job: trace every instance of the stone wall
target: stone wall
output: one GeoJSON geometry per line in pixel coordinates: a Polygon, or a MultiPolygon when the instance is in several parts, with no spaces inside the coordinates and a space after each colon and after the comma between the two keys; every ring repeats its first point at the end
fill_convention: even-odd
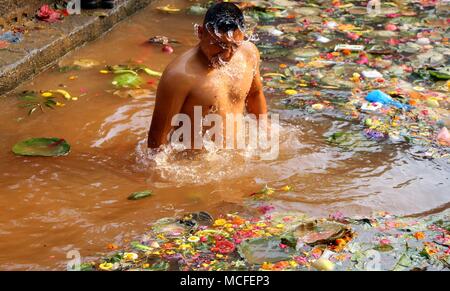
{"type": "MultiPolygon", "coordinates": [[[[153,0],[121,0],[116,2],[116,8],[108,10],[103,10],[104,14],[100,17],[95,15],[94,11],[82,11],[82,15],[74,15],[66,18],[62,21],[50,24],[40,22],[44,29],[31,30],[25,34],[24,38],[20,43],[12,45],[6,49],[0,49],[0,98],[6,93],[12,90],[21,83],[33,77],[58,61],[58,59],[74,49],[88,42],[96,39],[109,30],[117,23],[150,4],[153,0]]],[[[37,5],[36,9],[44,3],[50,1],[10,1],[0,0],[1,5],[7,2],[11,5],[26,2],[30,5],[37,5]]],[[[6,6],[2,6],[3,12],[6,6]]],[[[36,12],[34,9],[31,16],[36,12]]]]}
{"type": "Polygon", "coordinates": [[[0,26],[4,26],[18,22],[20,23],[24,17],[32,17],[40,6],[47,3],[51,3],[56,0],[0,0],[0,26]]]}

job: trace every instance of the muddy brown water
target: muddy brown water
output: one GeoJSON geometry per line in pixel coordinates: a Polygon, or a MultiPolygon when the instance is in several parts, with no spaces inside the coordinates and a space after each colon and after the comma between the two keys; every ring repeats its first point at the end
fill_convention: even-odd
{"type": "Polygon", "coordinates": [[[325,215],[338,210],[346,214],[366,215],[379,210],[400,214],[413,214],[432,210],[449,202],[449,166],[446,162],[416,160],[407,154],[407,148],[399,146],[375,146],[357,151],[343,151],[326,143],[323,134],[343,125],[325,117],[313,119],[282,110],[276,97],[267,96],[271,110],[281,113],[283,128],[281,135],[280,154],[275,161],[245,160],[231,153],[210,153],[199,159],[175,159],[161,154],[156,160],[148,158],[145,153],[145,143],[153,109],[156,85],[151,81],[142,87],[149,90],[137,98],[122,98],[114,94],[110,75],[99,74],[102,65],[122,63],[131,60],[145,64],[155,70],[162,71],[171,59],[196,44],[193,27],[201,19],[195,16],[160,14],[153,7],[170,3],[180,6],[187,5],[185,1],[158,1],[117,26],[102,38],[66,56],[61,62],[68,64],[83,58],[98,60],[101,64],[98,69],[74,71],[61,73],[55,68],[50,69],[29,82],[25,82],[17,91],[57,89],[59,84],[67,85],[65,89],[75,95],[81,95],[78,101],[66,101],[66,106],[27,117],[26,110],[19,108],[17,98],[0,98],[0,206],[0,270],[65,269],[67,251],[79,250],[84,259],[106,250],[106,245],[110,243],[122,244],[142,234],[155,219],[191,211],[206,210],[216,215],[228,211],[247,211],[244,200],[252,193],[267,185],[274,187],[293,185],[294,191],[276,195],[271,202],[277,209],[285,211],[302,211],[314,215],[325,215]],[[33,158],[19,157],[12,154],[11,147],[20,140],[40,136],[65,138],[73,147],[69,156],[56,158],[33,158]],[[165,35],[180,41],[172,55],[162,53],[160,48],[143,44],[152,35],[165,35]],[[126,199],[131,192],[153,189],[155,196],[138,201],[130,201],[126,199]],[[68,80],[72,76],[77,76],[76,80],[68,80]]]}

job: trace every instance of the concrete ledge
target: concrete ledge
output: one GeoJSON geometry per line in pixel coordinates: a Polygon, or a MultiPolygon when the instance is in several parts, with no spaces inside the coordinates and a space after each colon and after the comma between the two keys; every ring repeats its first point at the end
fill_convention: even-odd
{"type": "Polygon", "coordinates": [[[116,24],[122,20],[148,5],[153,0],[123,0],[118,2],[116,8],[109,10],[94,10],[105,12],[106,16],[100,17],[94,15],[94,11],[83,11],[82,15],[69,16],[60,22],[51,24],[43,23],[46,29],[38,30],[33,30],[26,34],[24,40],[18,44],[12,44],[6,49],[0,50],[0,95],[11,91],[21,83],[31,78],[57,62],[57,60],[72,50],[88,42],[96,39],[103,34],[108,31],[116,24]]]}

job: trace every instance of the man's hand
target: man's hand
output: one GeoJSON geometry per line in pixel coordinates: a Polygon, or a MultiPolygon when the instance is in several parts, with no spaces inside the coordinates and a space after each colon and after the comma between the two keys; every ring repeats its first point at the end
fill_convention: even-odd
{"type": "Polygon", "coordinates": [[[260,61],[260,55],[258,49],[254,45],[254,53],[256,58],[257,64],[255,67],[255,72],[251,87],[246,100],[246,106],[247,112],[255,115],[259,120],[259,115],[263,114],[266,115],[267,113],[267,106],[265,97],[263,91],[263,85],[261,80],[259,63],[260,61]]]}

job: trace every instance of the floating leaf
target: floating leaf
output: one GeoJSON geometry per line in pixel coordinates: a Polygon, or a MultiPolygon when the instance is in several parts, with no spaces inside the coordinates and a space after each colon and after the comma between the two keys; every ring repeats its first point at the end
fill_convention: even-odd
{"type": "Polygon", "coordinates": [[[313,245],[320,244],[325,244],[330,243],[343,236],[350,233],[350,230],[345,227],[344,225],[332,222],[310,222],[303,224],[299,225],[298,228],[294,231],[294,235],[297,239],[297,240],[307,244],[313,245]]]}
{"type": "Polygon", "coordinates": [[[57,103],[54,99],[54,97],[48,97],[38,96],[35,92],[29,91],[25,91],[21,97],[20,98],[21,101],[23,101],[19,106],[19,107],[24,108],[29,108],[28,110],[28,114],[29,116],[39,109],[43,112],[44,112],[44,107],[46,107],[52,109],[57,105],[57,103]]]}
{"type": "Polygon", "coordinates": [[[142,83],[142,79],[136,74],[127,73],[123,74],[120,74],[114,78],[112,84],[118,87],[125,88],[138,88],[142,83]]]}
{"type": "Polygon", "coordinates": [[[155,8],[159,11],[167,13],[175,13],[180,11],[181,9],[175,7],[171,5],[165,5],[167,6],[162,6],[155,8]]]}
{"type": "Polygon", "coordinates": [[[137,241],[133,241],[132,243],[131,241],[131,245],[134,249],[144,251],[148,251],[152,249],[148,246],[141,244],[137,241]]]}
{"type": "Polygon", "coordinates": [[[98,61],[90,59],[80,59],[73,62],[74,67],[75,66],[77,66],[81,68],[86,69],[92,68],[101,64],[98,61]]]}
{"type": "Polygon", "coordinates": [[[290,259],[295,250],[289,247],[283,249],[279,246],[281,242],[280,238],[274,237],[270,238],[263,238],[253,239],[247,240],[241,243],[238,247],[238,251],[241,256],[250,264],[261,264],[265,262],[273,263],[290,259]]]}
{"type": "Polygon", "coordinates": [[[152,70],[146,67],[143,68],[143,69],[145,73],[146,73],[151,76],[157,77],[161,77],[162,75],[162,73],[155,71],[152,70]]]}
{"type": "Polygon", "coordinates": [[[437,79],[442,80],[449,80],[450,78],[450,74],[449,70],[445,71],[444,70],[436,71],[430,70],[429,72],[430,76],[431,76],[437,79]]]}
{"type": "Polygon", "coordinates": [[[30,138],[32,139],[25,140],[18,143],[13,146],[12,150],[16,155],[29,156],[62,156],[68,154],[70,150],[70,146],[64,139],[56,138],[30,138]]]}
{"type": "Polygon", "coordinates": [[[71,71],[77,71],[81,69],[81,67],[76,65],[72,65],[74,66],[63,66],[58,69],[60,71],[58,72],[65,73],[71,71]]]}
{"type": "Polygon", "coordinates": [[[392,270],[395,271],[403,271],[409,269],[412,265],[413,262],[412,261],[410,257],[410,256],[405,253],[403,254],[402,254],[400,258],[392,270]]]}
{"type": "Polygon", "coordinates": [[[139,200],[153,195],[153,192],[149,190],[144,190],[146,191],[135,192],[131,194],[128,198],[128,200],[139,200]]]}
{"type": "Polygon", "coordinates": [[[57,90],[53,90],[52,92],[61,94],[66,100],[71,100],[72,98],[72,96],[65,90],[59,89],[57,90]]]}

